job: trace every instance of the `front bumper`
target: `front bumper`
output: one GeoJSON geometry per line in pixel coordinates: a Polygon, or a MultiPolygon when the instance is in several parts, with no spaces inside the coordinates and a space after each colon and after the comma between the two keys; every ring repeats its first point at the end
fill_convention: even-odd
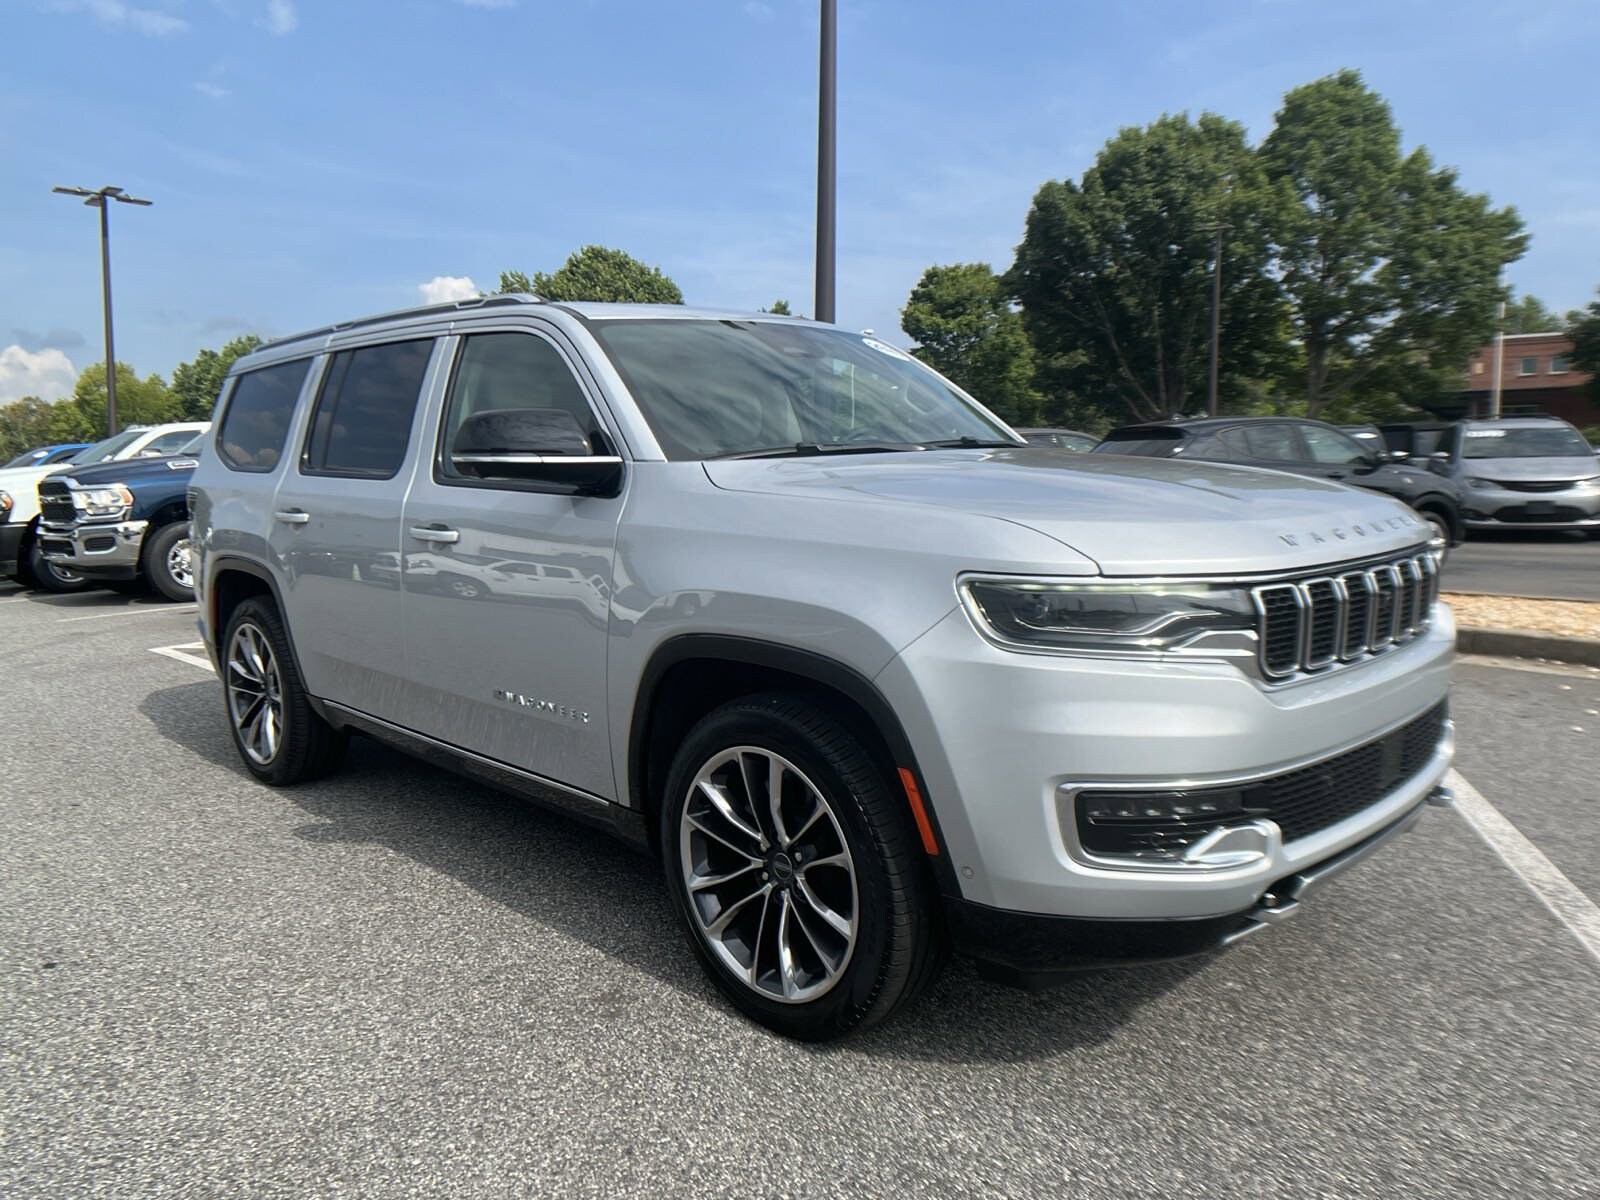
{"type": "Polygon", "coordinates": [[[1252,907],[1240,913],[1184,920],[1144,921],[1089,920],[1014,913],[956,900],[946,902],[947,925],[956,951],[976,960],[981,974],[994,981],[1027,988],[1044,987],[1078,971],[1149,964],[1221,950],[1253,934],[1292,917],[1311,893],[1415,824],[1427,804],[1448,805],[1453,801],[1447,788],[1435,787],[1424,802],[1413,805],[1397,819],[1342,852],[1280,880],[1252,907]]]}
{"type": "Polygon", "coordinates": [[[19,569],[20,547],[26,531],[26,524],[15,524],[9,521],[0,525],[0,576],[8,577],[16,575],[19,569]]]}
{"type": "Polygon", "coordinates": [[[1600,485],[1572,486],[1562,491],[1532,493],[1503,488],[1466,487],[1464,518],[1468,529],[1529,529],[1560,530],[1600,528],[1600,485]]]}
{"type": "Polygon", "coordinates": [[[983,640],[959,610],[919,638],[879,674],[876,683],[905,726],[938,828],[945,891],[965,902],[1010,913],[1098,920],[1158,922],[1234,916],[1251,910],[1276,883],[1341,854],[1402,817],[1439,785],[1453,758],[1451,726],[1416,768],[1350,815],[1288,841],[1273,821],[1255,821],[1248,854],[1179,865],[1124,860],[1114,866],[1083,850],[1070,804],[1061,801],[1081,790],[1120,786],[1154,792],[1228,786],[1302,770],[1373,742],[1435,708],[1447,695],[1456,630],[1447,606],[1438,606],[1431,624],[1411,641],[1366,662],[1267,688],[1225,662],[1090,659],[1006,651],[983,640]]]}
{"type": "Polygon", "coordinates": [[[142,544],[147,525],[145,520],[77,524],[70,526],[41,525],[38,536],[41,553],[49,561],[86,577],[115,580],[136,578],[139,573],[142,544]]]}

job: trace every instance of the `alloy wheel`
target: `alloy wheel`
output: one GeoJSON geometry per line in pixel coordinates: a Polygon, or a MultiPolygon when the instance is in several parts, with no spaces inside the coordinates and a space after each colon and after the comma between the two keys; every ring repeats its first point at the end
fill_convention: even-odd
{"type": "Polygon", "coordinates": [[[856,871],[842,826],[824,794],[795,764],[767,749],[738,745],[715,754],[695,773],[679,824],[680,869],[699,934],[728,972],[753,992],[769,1000],[794,1004],[814,1000],[839,983],[857,944],[859,897],[856,871]]]}
{"type": "Polygon", "coordinates": [[[283,705],[282,682],[275,656],[264,632],[249,622],[238,625],[230,642],[226,662],[226,685],[229,711],[242,749],[253,762],[264,766],[272,762],[278,753],[283,727],[283,705]]]}
{"type": "Polygon", "coordinates": [[[183,588],[193,589],[194,583],[192,560],[192,543],[190,538],[184,537],[175,542],[168,552],[166,558],[167,571],[173,581],[183,588]]]}

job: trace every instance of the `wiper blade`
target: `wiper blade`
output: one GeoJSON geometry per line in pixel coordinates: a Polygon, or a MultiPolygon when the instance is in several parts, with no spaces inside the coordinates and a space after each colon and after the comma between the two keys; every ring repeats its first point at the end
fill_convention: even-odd
{"type": "Polygon", "coordinates": [[[731,452],[710,456],[711,460],[753,459],[768,458],[818,456],[842,454],[915,451],[920,448],[917,444],[890,442],[851,442],[847,443],[798,443],[782,446],[731,452]]]}
{"type": "Polygon", "coordinates": [[[939,448],[1021,448],[1023,443],[1006,440],[983,440],[968,435],[957,438],[929,441],[921,444],[926,448],[932,449],[939,448]]]}

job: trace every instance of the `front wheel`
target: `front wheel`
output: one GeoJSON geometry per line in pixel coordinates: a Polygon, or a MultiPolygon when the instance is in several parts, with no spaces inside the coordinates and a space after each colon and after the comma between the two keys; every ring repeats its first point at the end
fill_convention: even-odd
{"type": "Polygon", "coordinates": [[[1430,544],[1439,548],[1441,562],[1448,558],[1452,539],[1452,530],[1449,521],[1441,515],[1433,512],[1422,512],[1418,514],[1431,528],[1430,544]]]}
{"type": "Polygon", "coordinates": [[[143,553],[144,573],[156,590],[167,599],[180,602],[193,601],[194,595],[193,556],[189,522],[182,521],[162,526],[146,535],[143,553]]]}
{"type": "Polygon", "coordinates": [[[747,1016],[786,1036],[809,1041],[827,1040],[879,1022],[915,997],[935,976],[944,959],[944,940],[930,871],[909,821],[904,800],[858,735],[807,698],[770,694],[733,701],[703,718],[683,741],[668,778],[659,832],[672,900],[701,964],[722,993],[747,1016]]]}
{"type": "Polygon", "coordinates": [[[88,589],[91,585],[89,580],[74,572],[56,565],[43,556],[37,537],[30,540],[27,556],[28,573],[34,586],[52,593],[62,594],[79,592],[88,589]]]}

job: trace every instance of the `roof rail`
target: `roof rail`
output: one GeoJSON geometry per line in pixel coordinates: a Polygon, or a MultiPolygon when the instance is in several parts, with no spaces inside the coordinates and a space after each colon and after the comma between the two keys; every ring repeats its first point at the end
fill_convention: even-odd
{"type": "Polygon", "coordinates": [[[544,297],[531,293],[510,293],[485,296],[391,311],[353,320],[338,322],[266,341],[257,347],[258,351],[312,338],[331,335],[349,330],[405,319],[492,307],[545,303],[544,297]]]}

